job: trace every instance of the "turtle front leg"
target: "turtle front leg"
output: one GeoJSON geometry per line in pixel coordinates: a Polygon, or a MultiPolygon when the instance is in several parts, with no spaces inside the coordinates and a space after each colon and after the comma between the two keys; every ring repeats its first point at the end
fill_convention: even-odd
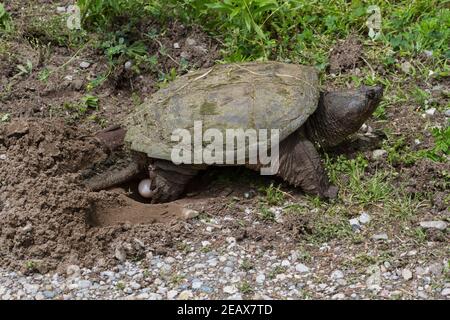
{"type": "Polygon", "coordinates": [[[173,201],[179,199],[182,194],[185,190],[186,186],[197,174],[199,170],[188,165],[176,165],[169,161],[161,160],[153,160],[149,166],[150,188],[150,192],[147,197],[150,198],[152,203],[161,203],[173,201]]]}
{"type": "Polygon", "coordinates": [[[295,187],[300,187],[305,193],[327,199],[337,197],[338,188],[330,184],[320,157],[313,143],[306,138],[300,129],[281,142],[279,153],[280,159],[279,163],[280,165],[277,175],[295,187]]]}

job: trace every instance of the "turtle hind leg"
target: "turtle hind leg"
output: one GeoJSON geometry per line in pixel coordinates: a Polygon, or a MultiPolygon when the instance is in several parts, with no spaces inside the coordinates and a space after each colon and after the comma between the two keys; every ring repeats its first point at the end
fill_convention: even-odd
{"type": "Polygon", "coordinates": [[[142,172],[145,167],[145,161],[136,156],[129,160],[119,168],[114,166],[108,169],[104,172],[97,174],[91,177],[84,180],[84,185],[88,188],[93,191],[98,191],[106,189],[123,184],[131,180],[136,177],[142,172]]]}
{"type": "Polygon", "coordinates": [[[169,161],[163,160],[153,160],[149,167],[149,174],[151,182],[151,194],[150,196],[152,203],[161,203],[173,201],[179,199],[182,194],[183,194],[188,183],[196,176],[200,169],[189,165],[176,165],[169,161]]]}
{"type": "Polygon", "coordinates": [[[321,160],[320,156],[312,142],[307,139],[301,131],[296,131],[284,140],[280,145],[279,155],[280,157],[278,175],[290,184],[296,187],[300,187],[305,193],[327,199],[337,198],[338,188],[330,184],[321,160]]]}

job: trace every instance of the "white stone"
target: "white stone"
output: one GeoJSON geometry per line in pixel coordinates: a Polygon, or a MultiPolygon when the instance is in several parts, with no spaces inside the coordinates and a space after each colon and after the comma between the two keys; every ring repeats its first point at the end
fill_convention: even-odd
{"type": "Polygon", "coordinates": [[[289,261],[287,260],[283,260],[281,264],[282,267],[289,267],[291,265],[289,261]]]}
{"type": "Polygon", "coordinates": [[[127,61],[124,65],[125,70],[130,70],[132,67],[133,63],[131,61],[127,61]]]}
{"type": "Polygon", "coordinates": [[[57,13],[60,13],[61,14],[66,12],[66,7],[60,6],[59,5],[56,9],[57,13]]]}
{"type": "Polygon", "coordinates": [[[309,272],[309,268],[305,265],[301,263],[297,264],[295,268],[297,272],[302,273],[307,273],[309,272]]]}
{"type": "Polygon", "coordinates": [[[372,236],[372,238],[371,236],[372,240],[376,241],[381,240],[388,240],[388,235],[385,233],[380,233],[382,234],[377,234],[372,236]]]}
{"type": "Polygon", "coordinates": [[[336,280],[344,278],[344,273],[340,270],[334,270],[331,274],[331,279],[336,280]]]}
{"type": "Polygon", "coordinates": [[[345,299],[345,294],[341,293],[338,293],[332,296],[333,301],[334,300],[341,300],[345,299]]]}
{"type": "Polygon", "coordinates": [[[92,284],[91,281],[87,280],[82,280],[78,282],[78,287],[81,289],[86,289],[90,287],[91,287],[92,284]]]}
{"type": "Polygon", "coordinates": [[[265,275],[263,274],[259,274],[256,278],[256,282],[259,284],[263,284],[265,280],[265,275]]]}
{"type": "Polygon", "coordinates": [[[178,297],[179,300],[187,300],[193,297],[193,293],[189,290],[184,290],[186,291],[182,291],[178,297]]]}
{"type": "Polygon", "coordinates": [[[434,116],[436,112],[436,108],[430,108],[429,110],[428,108],[425,112],[426,115],[430,117],[434,116]]]}
{"type": "Polygon", "coordinates": [[[450,294],[450,288],[446,288],[442,290],[441,293],[442,296],[449,296],[450,294]]]}
{"type": "Polygon", "coordinates": [[[86,61],[84,61],[80,63],[80,68],[85,69],[89,68],[91,64],[88,62],[86,61]]]}
{"type": "Polygon", "coordinates": [[[180,44],[177,42],[173,44],[174,49],[180,49],[180,44]]]}
{"type": "Polygon", "coordinates": [[[229,294],[233,295],[234,294],[238,292],[238,289],[233,285],[229,285],[231,286],[226,286],[223,288],[223,292],[229,294]]]}
{"type": "Polygon", "coordinates": [[[182,212],[183,218],[189,220],[187,219],[192,219],[198,216],[199,214],[199,212],[195,210],[191,209],[183,208],[182,212]]]}
{"type": "Polygon", "coordinates": [[[407,281],[412,279],[413,275],[411,271],[412,270],[407,269],[403,269],[402,271],[402,275],[403,279],[407,281]]]}
{"type": "Polygon", "coordinates": [[[69,276],[79,276],[80,274],[80,267],[76,265],[69,265],[66,270],[66,274],[69,276]]]}
{"type": "Polygon", "coordinates": [[[377,149],[372,152],[372,157],[374,160],[378,160],[382,158],[386,155],[387,155],[387,151],[382,149],[377,149]]]}
{"type": "Polygon", "coordinates": [[[167,299],[171,300],[175,298],[178,294],[178,291],[176,290],[171,290],[167,292],[167,299]]]}
{"type": "Polygon", "coordinates": [[[203,283],[202,281],[196,280],[197,281],[193,281],[192,286],[193,289],[200,289],[202,287],[203,283]]]}
{"type": "Polygon", "coordinates": [[[371,219],[370,215],[365,212],[362,212],[360,216],[359,215],[359,219],[360,223],[365,224],[369,223],[371,220],[371,219]]]}
{"type": "Polygon", "coordinates": [[[411,63],[407,61],[406,61],[401,64],[401,69],[403,72],[409,74],[412,68],[412,67],[411,63]]]}
{"type": "Polygon", "coordinates": [[[421,223],[420,221],[420,226],[425,229],[432,229],[445,230],[447,227],[447,223],[443,221],[422,221],[421,223]]]}

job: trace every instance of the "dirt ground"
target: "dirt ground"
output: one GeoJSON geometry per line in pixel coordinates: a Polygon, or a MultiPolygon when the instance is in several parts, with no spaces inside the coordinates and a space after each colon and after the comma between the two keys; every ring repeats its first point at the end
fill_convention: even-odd
{"type": "MultiPolygon", "coordinates": [[[[109,67],[102,52],[89,48],[78,52],[52,44],[49,53],[45,53],[30,40],[46,36],[32,33],[25,25],[21,35],[7,42],[7,54],[2,54],[0,62],[0,113],[9,114],[11,120],[0,123],[0,266],[28,273],[32,272],[65,271],[68,265],[93,266],[112,266],[120,262],[117,258],[117,250],[125,250],[127,259],[139,259],[149,250],[162,255],[179,248],[179,244],[187,239],[191,241],[200,241],[212,236],[192,230],[190,222],[183,217],[187,208],[195,209],[201,216],[196,218],[232,216],[236,220],[226,222],[238,241],[254,241],[262,248],[288,251],[297,248],[314,230],[314,209],[306,216],[287,215],[283,223],[263,220],[257,215],[252,218],[261,222],[258,227],[240,221],[242,212],[249,208],[257,213],[262,195],[257,186],[269,186],[273,180],[260,177],[245,170],[240,171],[245,178],[222,178],[237,176],[232,169],[213,169],[197,179],[184,199],[168,205],[150,206],[136,195],[136,181],[115,190],[91,192],[82,185],[82,177],[96,162],[106,165],[114,159],[125,157],[126,153],[108,154],[92,136],[104,126],[117,123],[138,103],[157,90],[158,75],[151,72],[139,75],[129,75],[125,68],[117,70],[109,80],[89,93],[99,98],[99,109],[91,113],[95,118],[80,117],[65,106],[79,101],[87,93],[86,85],[109,67]],[[26,65],[28,60],[33,64],[33,73],[17,76],[17,64],[26,65]],[[41,81],[38,74],[46,68],[52,72],[47,82],[41,81]],[[91,65],[84,70],[79,64],[85,60],[91,65]],[[286,242],[285,235],[289,235],[296,241],[286,242]]],[[[449,169],[448,164],[421,159],[410,166],[396,167],[394,182],[399,186],[407,186],[409,194],[424,192],[432,195],[430,201],[417,208],[415,221],[434,218],[449,219],[447,197],[448,190],[443,172],[449,169]]],[[[199,30],[174,22],[160,41],[170,51],[160,62],[165,70],[180,68],[181,53],[187,54],[190,68],[210,66],[220,57],[220,44],[199,30]],[[203,52],[189,45],[192,41],[207,51],[203,52]],[[173,43],[180,43],[181,49],[175,49],[173,43]]],[[[407,104],[400,108],[389,108],[384,122],[372,119],[368,123],[376,132],[393,131],[405,139],[405,144],[415,146],[416,132],[424,132],[431,122],[445,126],[445,116],[441,114],[427,122],[407,104]]],[[[350,44],[338,44],[332,55],[329,73],[354,72],[361,63],[362,45],[352,40],[350,44]]],[[[52,1],[7,1],[7,10],[19,21],[26,25],[31,2],[46,5],[52,1]]],[[[353,144],[334,151],[352,158],[360,151],[369,157],[382,143],[381,138],[376,142],[353,144]]],[[[448,244],[448,233],[429,233],[426,240],[438,243],[437,257],[445,257],[445,248],[448,244]]],[[[283,189],[291,203],[307,206],[305,195],[284,185],[283,189]]],[[[387,166],[384,158],[369,162],[368,176],[387,166]]],[[[421,143],[426,146],[432,144],[432,136],[425,134],[421,143]]],[[[336,239],[329,242],[345,247],[345,240],[336,239]]],[[[321,255],[319,247],[310,250],[312,255],[321,255]]],[[[142,28],[154,28],[158,25],[152,22],[142,28]]],[[[434,84],[448,89],[448,82],[434,84]]],[[[158,53],[159,44],[149,50],[158,53]]],[[[444,97],[436,93],[438,99],[449,99],[444,97]]]]}

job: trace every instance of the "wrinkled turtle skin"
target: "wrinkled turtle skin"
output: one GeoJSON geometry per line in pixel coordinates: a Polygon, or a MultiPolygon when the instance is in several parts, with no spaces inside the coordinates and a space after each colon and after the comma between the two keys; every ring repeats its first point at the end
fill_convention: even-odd
{"type": "MultiPolygon", "coordinates": [[[[273,62],[246,63],[219,65],[189,73],[176,79],[168,87],[158,91],[140,106],[121,124],[103,131],[96,136],[108,149],[115,149],[123,145],[136,152],[135,160],[127,168],[111,173],[104,173],[85,182],[93,190],[99,190],[123,183],[148,168],[152,191],[147,195],[153,203],[172,201],[180,197],[186,186],[204,166],[172,163],[171,158],[172,148],[179,143],[170,139],[175,129],[187,129],[194,137],[194,121],[203,121],[203,131],[210,128],[219,129],[222,133],[226,129],[279,129],[280,135],[278,176],[293,186],[301,188],[306,193],[324,198],[335,198],[338,189],[330,184],[316,147],[326,148],[336,146],[358,130],[378,106],[383,94],[383,87],[363,87],[359,89],[328,92],[320,91],[317,71],[313,67],[273,62]]],[[[246,163],[247,167],[257,170],[262,166],[246,163]]]]}

